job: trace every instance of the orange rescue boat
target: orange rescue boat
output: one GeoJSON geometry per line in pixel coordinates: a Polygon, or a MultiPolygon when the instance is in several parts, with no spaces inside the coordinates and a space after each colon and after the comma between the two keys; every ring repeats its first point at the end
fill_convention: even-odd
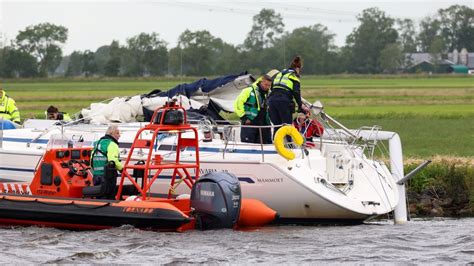
{"type": "Polygon", "coordinates": [[[198,135],[196,128],[192,127],[187,123],[186,112],[181,106],[176,106],[174,102],[168,102],[165,106],[155,111],[151,123],[138,131],[129,153],[117,186],[117,172],[112,164],[105,167],[106,183],[93,187],[90,166],[91,147],[65,147],[47,149],[30,184],[14,184],[0,183],[0,225],[31,225],[84,230],[104,229],[128,224],[140,228],[167,231],[182,231],[192,229],[234,228],[262,226],[273,221],[278,214],[263,203],[254,199],[242,199],[239,181],[235,176],[229,173],[210,173],[199,177],[199,158],[198,135]],[[160,133],[177,134],[176,157],[174,162],[163,163],[154,149],[157,138],[160,133]],[[164,170],[173,172],[168,194],[161,197],[150,193],[151,186],[164,170]],[[186,198],[173,197],[172,188],[182,182],[191,188],[191,196],[186,198]],[[187,147],[194,147],[196,163],[180,163],[180,152],[187,147]],[[135,164],[131,163],[133,153],[135,149],[148,152],[147,160],[135,164]],[[109,192],[113,191],[113,198],[105,199],[109,192]],[[184,137],[183,134],[190,132],[193,137],[184,137]]]}

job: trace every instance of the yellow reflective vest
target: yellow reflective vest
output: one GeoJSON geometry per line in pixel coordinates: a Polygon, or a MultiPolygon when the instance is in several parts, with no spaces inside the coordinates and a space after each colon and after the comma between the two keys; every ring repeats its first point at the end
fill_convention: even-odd
{"type": "Polygon", "coordinates": [[[5,91],[1,90],[0,109],[0,118],[2,118],[6,120],[9,120],[16,123],[20,123],[20,113],[13,99],[6,95],[5,91]]]}
{"type": "Polygon", "coordinates": [[[291,93],[294,89],[294,82],[296,82],[300,83],[300,79],[299,79],[296,74],[297,73],[292,70],[285,70],[283,71],[278,73],[275,77],[273,81],[273,84],[272,89],[275,88],[279,88],[290,91],[291,93]]]}
{"type": "Polygon", "coordinates": [[[277,74],[273,80],[271,91],[274,92],[278,91],[278,90],[287,92],[288,100],[290,101],[294,100],[298,108],[298,112],[302,111],[301,110],[302,103],[300,87],[300,80],[297,74],[294,69],[285,69],[277,74]]]}

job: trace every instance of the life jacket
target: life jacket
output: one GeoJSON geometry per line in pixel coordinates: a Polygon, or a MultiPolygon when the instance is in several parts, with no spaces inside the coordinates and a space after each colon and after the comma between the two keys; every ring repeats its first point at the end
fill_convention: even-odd
{"type": "Polygon", "coordinates": [[[95,143],[94,148],[91,155],[91,164],[93,172],[93,176],[104,176],[104,168],[108,162],[108,158],[107,154],[108,154],[109,145],[116,145],[118,150],[118,146],[115,140],[110,136],[106,135],[99,140],[95,143]]]}
{"type": "Polygon", "coordinates": [[[64,112],[59,112],[59,117],[58,117],[59,119],[58,120],[66,121],[67,122],[72,120],[69,114],[64,112]]]}
{"type": "Polygon", "coordinates": [[[239,117],[243,117],[244,115],[251,120],[255,119],[258,115],[260,111],[263,106],[266,99],[266,96],[260,92],[257,83],[253,83],[250,87],[244,89],[238,97],[234,103],[234,108],[236,113],[239,117]],[[243,102],[243,108],[241,107],[243,102]]]}
{"type": "Polygon", "coordinates": [[[294,82],[300,82],[300,80],[295,70],[293,69],[286,69],[281,72],[278,73],[273,80],[272,89],[272,90],[277,89],[288,91],[289,91],[291,94],[294,88],[294,82]]]}
{"type": "Polygon", "coordinates": [[[20,114],[17,108],[13,99],[6,95],[5,91],[2,91],[1,97],[0,100],[0,118],[4,118],[3,119],[12,121],[16,123],[20,123],[20,114]]]}
{"type": "Polygon", "coordinates": [[[298,123],[297,118],[293,120],[293,126],[298,129],[299,132],[304,135],[304,136],[307,140],[311,140],[313,136],[314,137],[320,137],[323,135],[324,131],[324,126],[318,121],[314,119],[307,119],[302,123],[298,123]]]}

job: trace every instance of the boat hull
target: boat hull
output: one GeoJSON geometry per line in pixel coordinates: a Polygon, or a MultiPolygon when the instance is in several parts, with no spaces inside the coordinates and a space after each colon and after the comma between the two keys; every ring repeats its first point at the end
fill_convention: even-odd
{"type": "MultiPolygon", "coordinates": [[[[286,223],[329,222],[334,221],[338,224],[345,220],[350,224],[360,222],[370,217],[391,212],[398,202],[398,192],[390,172],[381,163],[366,159],[361,155],[355,155],[347,151],[347,147],[341,144],[324,144],[325,153],[317,149],[309,150],[309,155],[301,160],[287,161],[276,153],[272,145],[261,145],[233,144],[225,145],[219,140],[203,143],[200,147],[200,175],[216,171],[227,171],[239,177],[243,197],[259,199],[280,214],[279,222],[286,223]],[[350,189],[343,191],[330,185],[330,178],[339,177],[345,185],[352,184],[350,189]]],[[[41,143],[25,147],[27,141],[12,140],[4,145],[8,149],[0,149],[0,182],[29,182],[36,166],[42,155],[47,139],[46,135],[41,143]]],[[[170,173],[163,172],[150,190],[153,193],[168,195],[170,173]]],[[[135,132],[124,127],[120,145],[123,157],[130,146],[130,134],[135,132]]],[[[173,150],[173,139],[165,139],[158,149],[168,153],[173,150]]],[[[175,189],[176,195],[191,193],[184,184],[175,189]]],[[[194,160],[192,151],[182,153],[183,160],[194,160]]],[[[142,154],[142,160],[147,156],[142,154]]]]}
{"type": "MultiPolygon", "coordinates": [[[[280,217],[277,221],[283,223],[307,223],[311,222],[316,223],[334,220],[341,224],[343,220],[348,220],[349,224],[361,222],[372,215],[370,214],[361,214],[341,207],[319,196],[318,192],[301,185],[293,178],[281,172],[270,164],[233,162],[217,162],[201,161],[201,173],[217,171],[225,171],[233,173],[239,178],[242,190],[243,197],[259,199],[270,207],[278,212],[280,217]]],[[[170,173],[165,172],[151,189],[152,193],[156,193],[162,195],[168,193],[170,173]]],[[[18,182],[29,182],[32,178],[26,178],[28,172],[27,168],[19,167],[24,171],[18,171],[13,174],[8,175],[9,172],[5,171],[3,176],[10,180],[14,180],[18,182]]],[[[176,189],[176,194],[189,194],[190,190],[185,185],[181,185],[176,189]]]]}
{"type": "Polygon", "coordinates": [[[171,204],[158,202],[150,204],[146,202],[143,205],[138,202],[121,202],[105,200],[57,199],[50,199],[41,197],[24,195],[22,196],[3,194],[0,197],[0,224],[7,225],[32,225],[61,228],[87,230],[103,229],[125,225],[132,225],[137,228],[150,229],[162,231],[173,231],[190,222],[189,218],[171,204]]]}

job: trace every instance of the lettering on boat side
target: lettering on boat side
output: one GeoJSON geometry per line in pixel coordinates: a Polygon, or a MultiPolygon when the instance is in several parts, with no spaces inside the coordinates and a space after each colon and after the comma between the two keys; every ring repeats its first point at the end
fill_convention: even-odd
{"type": "Polygon", "coordinates": [[[137,213],[148,214],[153,212],[153,210],[152,208],[148,208],[132,207],[124,207],[123,210],[123,212],[130,213],[137,213]]]}
{"type": "Polygon", "coordinates": [[[45,195],[54,195],[55,193],[55,191],[47,190],[38,189],[37,191],[36,189],[36,193],[38,194],[45,195]]]}
{"type": "Polygon", "coordinates": [[[200,195],[203,196],[214,197],[214,191],[212,191],[200,190],[200,195]]]}
{"type": "Polygon", "coordinates": [[[283,182],[283,178],[257,178],[257,182],[264,183],[281,183],[283,182]]]}
{"type": "Polygon", "coordinates": [[[205,174],[215,172],[219,172],[217,171],[224,172],[228,172],[228,170],[216,169],[205,169],[201,168],[200,170],[200,174],[205,174]]]}

